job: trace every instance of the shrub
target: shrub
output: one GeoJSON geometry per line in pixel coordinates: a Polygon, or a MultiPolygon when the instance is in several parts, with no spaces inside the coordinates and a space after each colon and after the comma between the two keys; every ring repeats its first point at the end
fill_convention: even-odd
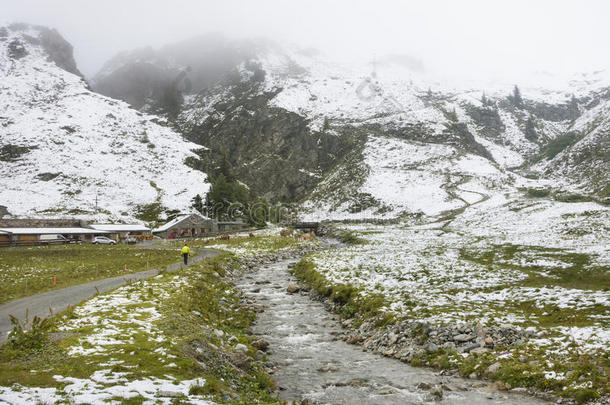
{"type": "Polygon", "coordinates": [[[11,346],[16,349],[30,351],[35,351],[41,349],[48,341],[48,333],[51,326],[51,322],[48,318],[42,319],[37,316],[34,317],[31,323],[29,332],[27,329],[27,312],[26,315],[26,320],[23,325],[14,315],[9,315],[13,330],[9,333],[8,340],[11,346]]]}
{"type": "Polygon", "coordinates": [[[570,193],[572,194],[566,194],[556,195],[555,198],[557,201],[570,203],[571,202],[586,202],[591,201],[590,197],[575,193],[570,193]]]}
{"type": "Polygon", "coordinates": [[[577,142],[580,136],[577,132],[570,131],[550,141],[546,146],[544,154],[548,160],[552,159],[558,154],[571,145],[577,142]]]}
{"type": "Polygon", "coordinates": [[[535,198],[539,198],[548,197],[550,194],[550,190],[546,189],[527,188],[527,195],[530,197],[535,198]]]}

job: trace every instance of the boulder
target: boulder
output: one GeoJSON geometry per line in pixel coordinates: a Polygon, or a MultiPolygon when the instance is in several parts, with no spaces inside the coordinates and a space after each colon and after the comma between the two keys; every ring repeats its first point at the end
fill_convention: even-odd
{"type": "Polygon", "coordinates": [[[269,342],[262,338],[257,340],[252,343],[252,346],[262,351],[266,351],[269,346],[269,342]]]}
{"type": "Polygon", "coordinates": [[[467,342],[474,339],[474,336],[466,334],[460,334],[453,336],[453,340],[457,342],[467,342]]]}
{"type": "Polygon", "coordinates": [[[496,362],[489,366],[486,371],[489,373],[494,374],[498,372],[502,366],[500,362],[496,362]]]}
{"type": "Polygon", "coordinates": [[[297,293],[300,291],[300,287],[296,284],[292,284],[287,287],[286,291],[291,294],[297,293]]]}
{"type": "Polygon", "coordinates": [[[247,353],[248,349],[248,347],[246,345],[239,343],[235,346],[235,350],[239,352],[246,353],[247,353]]]}

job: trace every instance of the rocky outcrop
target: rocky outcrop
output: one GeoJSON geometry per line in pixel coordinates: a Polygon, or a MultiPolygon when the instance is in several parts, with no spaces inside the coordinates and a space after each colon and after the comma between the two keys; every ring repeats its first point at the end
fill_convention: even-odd
{"type": "Polygon", "coordinates": [[[337,162],[359,144],[365,135],[347,127],[341,129],[339,135],[311,129],[308,120],[299,115],[281,108],[273,107],[269,102],[281,89],[265,90],[261,81],[264,77],[254,65],[245,76],[233,77],[221,85],[229,94],[208,106],[207,100],[214,99],[214,95],[222,89],[216,89],[202,93],[191,105],[186,107],[176,121],[177,128],[186,138],[207,148],[199,152],[201,158],[194,166],[213,176],[223,162],[228,162],[236,177],[256,193],[273,202],[286,201],[297,201],[305,197],[337,162]],[[192,119],[202,105],[207,105],[202,120],[192,119]]]}
{"type": "MultiPolygon", "coordinates": [[[[77,67],[73,54],[73,48],[71,44],[62,37],[56,29],[22,23],[8,25],[8,29],[15,31],[21,31],[26,32],[23,37],[30,45],[40,45],[44,50],[47,56],[48,60],[54,62],[58,67],[81,77],[84,77],[77,67]],[[27,34],[28,31],[37,32],[36,36],[27,34]]],[[[16,40],[8,47],[11,52],[11,56],[15,59],[19,59],[27,54],[25,47],[16,40]]]]}

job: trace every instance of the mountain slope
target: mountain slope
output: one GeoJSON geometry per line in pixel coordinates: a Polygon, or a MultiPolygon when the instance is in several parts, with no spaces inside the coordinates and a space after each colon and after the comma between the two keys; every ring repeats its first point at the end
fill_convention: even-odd
{"type": "MultiPolygon", "coordinates": [[[[373,65],[353,62],[341,63],[315,52],[266,43],[248,48],[250,52],[239,53],[242,48],[225,41],[225,53],[242,57],[224,61],[225,75],[207,75],[214,80],[182,91],[176,115],[167,114],[176,129],[188,139],[207,148],[197,167],[211,175],[228,162],[239,179],[260,194],[273,201],[302,201],[310,212],[332,214],[331,217],[349,217],[357,214],[390,217],[409,212],[438,213],[464,204],[455,188],[469,180],[477,190],[464,200],[475,200],[478,191],[484,194],[502,192],[520,177],[514,170],[524,174],[533,169],[559,187],[577,189],[600,196],[600,187],[590,185],[608,171],[607,167],[583,158],[580,173],[597,173],[592,177],[570,171],[576,160],[566,161],[564,170],[555,165],[532,165],[576,126],[591,127],[600,119],[595,112],[610,84],[605,72],[582,76],[571,82],[541,86],[524,86],[519,93],[512,85],[449,85],[427,75],[424,69],[385,59],[373,65]],[[599,168],[588,170],[590,164],[599,168]]],[[[178,64],[186,79],[206,74],[205,65],[189,70],[190,66],[178,64]]],[[[591,136],[589,143],[599,151],[604,151],[603,136],[591,136]]],[[[127,58],[121,64],[121,69],[134,64],[127,58]]],[[[112,72],[104,71],[105,78],[111,78],[112,72]]]]}
{"type": "Polygon", "coordinates": [[[0,172],[1,203],[12,215],[74,215],[109,220],[132,219],[138,212],[153,208],[159,211],[166,209],[183,210],[188,208],[190,200],[195,194],[204,194],[208,188],[205,175],[185,166],[184,162],[196,145],[183,141],[180,136],[167,127],[158,124],[158,118],[135,111],[126,104],[89,91],[83,79],[59,66],[41,43],[46,29],[20,24],[0,28],[0,172]]]}
{"type": "Polygon", "coordinates": [[[547,149],[546,158],[553,156],[551,160],[543,162],[536,167],[545,174],[572,185],[578,191],[597,195],[603,198],[610,198],[610,90],[602,96],[602,101],[574,122],[568,133],[554,143],[555,149],[547,149]],[[566,148],[559,151],[562,146],[566,148]]]}

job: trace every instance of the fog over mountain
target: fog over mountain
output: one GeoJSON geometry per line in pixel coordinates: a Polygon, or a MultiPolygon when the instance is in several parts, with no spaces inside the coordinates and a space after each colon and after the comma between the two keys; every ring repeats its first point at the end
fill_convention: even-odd
{"type": "Polygon", "coordinates": [[[11,22],[21,21],[55,27],[75,48],[75,57],[80,68],[87,77],[93,76],[107,60],[120,51],[148,46],[157,47],[209,32],[217,32],[236,38],[266,37],[282,43],[295,43],[302,47],[314,47],[334,57],[373,61],[392,55],[394,59],[410,60],[420,68],[443,78],[491,79],[509,82],[522,82],[529,78],[538,81],[550,74],[562,76],[603,69],[610,64],[610,53],[599,51],[605,48],[610,29],[603,19],[610,14],[610,4],[604,0],[588,1],[586,7],[575,1],[515,1],[489,2],[481,0],[461,1],[404,2],[387,0],[372,2],[343,0],[330,2],[312,1],[299,3],[274,0],[252,2],[235,0],[221,2],[182,0],[172,2],[139,0],[124,2],[113,0],[101,2],[70,0],[47,1],[41,0],[4,1],[0,18],[11,22]]]}

